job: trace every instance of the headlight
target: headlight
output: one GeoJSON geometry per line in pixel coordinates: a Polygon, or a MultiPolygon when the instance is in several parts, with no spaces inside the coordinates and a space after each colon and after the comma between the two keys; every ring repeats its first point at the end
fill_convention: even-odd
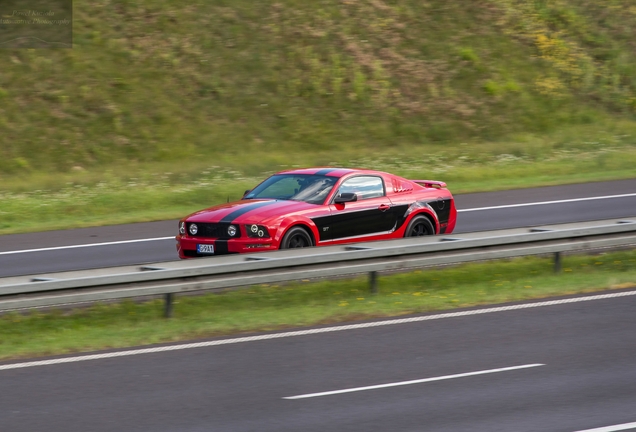
{"type": "Polygon", "coordinates": [[[227,230],[227,232],[230,237],[234,237],[237,233],[237,229],[236,226],[232,225],[230,225],[227,230]]]}
{"type": "Polygon", "coordinates": [[[198,229],[197,225],[193,223],[194,224],[190,224],[189,229],[189,233],[192,235],[196,235],[198,231],[198,229]]]}
{"type": "Polygon", "coordinates": [[[251,225],[247,225],[246,227],[246,231],[248,235],[248,237],[255,238],[269,238],[270,236],[268,230],[265,226],[253,224],[251,225]]]}
{"type": "Polygon", "coordinates": [[[185,235],[186,231],[185,222],[181,221],[180,223],[179,221],[179,232],[181,235],[185,235]]]}

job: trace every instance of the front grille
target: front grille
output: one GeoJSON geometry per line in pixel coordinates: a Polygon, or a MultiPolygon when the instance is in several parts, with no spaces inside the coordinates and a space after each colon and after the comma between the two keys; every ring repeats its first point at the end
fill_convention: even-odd
{"type": "MultiPolygon", "coordinates": [[[[240,232],[240,228],[238,224],[233,224],[237,228],[237,233],[234,237],[230,237],[227,233],[227,229],[232,224],[228,223],[196,223],[198,230],[197,234],[193,237],[212,238],[223,239],[238,238],[241,236],[240,232]]],[[[189,234],[189,228],[192,223],[187,223],[187,231],[189,234]]]]}

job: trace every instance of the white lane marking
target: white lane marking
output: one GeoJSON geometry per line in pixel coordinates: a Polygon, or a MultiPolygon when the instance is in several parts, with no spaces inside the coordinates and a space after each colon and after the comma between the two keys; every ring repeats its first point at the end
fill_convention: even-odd
{"type": "Polygon", "coordinates": [[[605,196],[580,198],[560,200],[529,203],[514,204],[508,205],[494,206],[477,208],[463,209],[457,211],[459,212],[467,212],[488,210],[532,206],[542,205],[557,204],[565,203],[586,201],[608,199],[631,197],[636,196],[636,193],[632,193],[628,194],[624,194],[605,196]]]}
{"type": "MultiPolygon", "coordinates": [[[[110,242],[86,244],[44,248],[23,250],[10,251],[0,252],[0,255],[4,255],[25,253],[51,251],[88,247],[106,246],[113,245],[133,243],[164,240],[174,239],[174,235],[169,237],[151,238],[146,239],[130,240],[110,242]]],[[[520,207],[563,203],[583,201],[629,197],[636,196],[636,192],[631,194],[614,195],[608,196],[592,197],[571,199],[551,201],[527,203],[486,207],[465,209],[459,209],[457,213],[499,209],[520,207]]]]}
{"type": "Polygon", "coordinates": [[[88,247],[105,246],[135,243],[153,241],[160,241],[164,240],[175,239],[175,236],[168,237],[152,238],[144,239],[128,240],[109,242],[87,244],[53,247],[33,249],[0,252],[0,255],[16,254],[25,253],[38,252],[71,249],[88,247]]]}
{"type": "Polygon", "coordinates": [[[429,378],[390,383],[377,385],[322,392],[285,397],[283,399],[293,400],[333,395],[370,390],[393,387],[424,383],[480,375],[509,371],[514,370],[545,366],[545,364],[530,364],[525,365],[486,370],[450,375],[429,378]]]}
{"type": "Polygon", "coordinates": [[[598,428],[578,431],[576,432],[608,432],[621,431],[631,429],[636,429],[636,422],[632,422],[634,423],[629,423],[598,428]]]}
{"type": "Polygon", "coordinates": [[[486,314],[542,307],[632,296],[636,295],[636,291],[621,292],[531,303],[447,313],[390,320],[311,329],[227,339],[156,347],[78,356],[0,365],[0,371],[4,370],[52,365],[59,364],[147,354],[233,344],[293,337],[378,327],[400,324],[405,324],[442,319],[486,314]]]}

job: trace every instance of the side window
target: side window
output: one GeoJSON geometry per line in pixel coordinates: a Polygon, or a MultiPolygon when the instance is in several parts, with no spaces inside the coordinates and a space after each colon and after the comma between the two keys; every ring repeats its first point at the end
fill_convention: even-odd
{"type": "Polygon", "coordinates": [[[338,193],[353,193],[357,194],[359,200],[381,197],[385,195],[383,182],[380,177],[370,176],[358,176],[346,180],[339,188],[338,193]]]}

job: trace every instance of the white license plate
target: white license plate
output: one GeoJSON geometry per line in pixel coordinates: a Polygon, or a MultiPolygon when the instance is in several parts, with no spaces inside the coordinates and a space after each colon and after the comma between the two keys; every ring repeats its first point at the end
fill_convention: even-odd
{"type": "Polygon", "coordinates": [[[197,244],[197,252],[201,254],[214,254],[214,247],[213,245],[201,244],[197,244]]]}

